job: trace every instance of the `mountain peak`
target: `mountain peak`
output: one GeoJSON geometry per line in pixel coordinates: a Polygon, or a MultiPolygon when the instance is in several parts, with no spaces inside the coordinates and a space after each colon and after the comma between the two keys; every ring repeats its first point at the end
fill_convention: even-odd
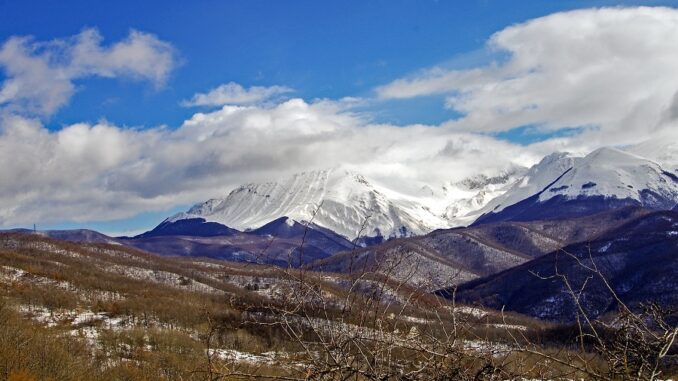
{"type": "Polygon", "coordinates": [[[441,226],[445,226],[445,221],[428,211],[409,202],[390,199],[363,175],[346,168],[332,168],[297,173],[278,180],[261,183],[251,183],[236,188],[223,199],[213,199],[192,208],[187,212],[175,215],[169,220],[174,221],[179,219],[200,218],[242,230],[258,228],[281,217],[287,217],[291,221],[311,221],[318,226],[329,229],[351,240],[359,235],[391,237],[414,234],[422,234],[441,226]],[[417,213],[411,214],[414,209],[417,213]]]}
{"type": "Polygon", "coordinates": [[[624,205],[633,205],[659,209],[671,209],[678,199],[678,183],[675,176],[653,161],[619,149],[610,147],[604,147],[595,150],[583,157],[573,157],[567,154],[553,154],[546,157],[538,164],[531,168],[523,179],[503,195],[493,200],[482,211],[482,221],[492,221],[504,219],[523,219],[581,215],[624,205]]]}
{"type": "Polygon", "coordinates": [[[540,162],[529,169],[522,178],[517,182],[505,193],[493,199],[478,212],[478,215],[492,212],[496,213],[507,207],[530,197],[542,191],[555,181],[567,171],[574,167],[581,158],[576,157],[567,152],[555,152],[544,157],[540,162]]]}

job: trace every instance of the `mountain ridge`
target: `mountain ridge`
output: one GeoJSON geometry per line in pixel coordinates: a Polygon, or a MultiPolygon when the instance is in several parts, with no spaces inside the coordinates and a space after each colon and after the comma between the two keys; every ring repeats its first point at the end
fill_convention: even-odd
{"type": "Polygon", "coordinates": [[[678,262],[675,254],[678,249],[678,212],[663,210],[648,211],[631,216],[620,225],[587,241],[572,244],[543,256],[506,270],[462,284],[455,290],[460,302],[474,303],[493,308],[517,312],[543,319],[573,322],[577,314],[577,309],[562,280],[555,272],[567,278],[574,290],[582,290],[582,304],[590,318],[594,318],[617,308],[616,299],[609,291],[599,275],[602,275],[622,301],[637,309],[641,302],[659,301],[661,305],[669,306],[678,304],[677,282],[678,274],[678,262]],[[602,274],[597,274],[589,268],[598,268],[602,274]]]}
{"type": "Polygon", "coordinates": [[[568,154],[552,154],[530,169],[524,178],[504,194],[491,201],[479,211],[480,215],[473,224],[485,223],[504,220],[525,220],[580,216],[632,205],[658,209],[673,209],[678,203],[678,177],[651,160],[617,149],[605,147],[596,150],[583,157],[574,157],[568,154]]]}
{"type": "Polygon", "coordinates": [[[384,240],[394,238],[425,234],[437,228],[454,226],[456,218],[461,222],[465,215],[483,205],[494,195],[501,192],[501,187],[510,183],[522,173],[520,168],[506,171],[492,177],[482,174],[454,183],[441,184],[440,188],[422,187],[421,195],[406,195],[377,184],[356,172],[336,168],[298,173],[278,181],[245,184],[237,187],[222,199],[213,199],[197,204],[185,212],[178,213],[168,218],[165,222],[175,222],[182,219],[201,218],[213,222],[217,222],[242,231],[255,229],[281,217],[287,217],[302,223],[311,221],[315,225],[332,230],[350,240],[360,237],[380,237],[384,240]]]}

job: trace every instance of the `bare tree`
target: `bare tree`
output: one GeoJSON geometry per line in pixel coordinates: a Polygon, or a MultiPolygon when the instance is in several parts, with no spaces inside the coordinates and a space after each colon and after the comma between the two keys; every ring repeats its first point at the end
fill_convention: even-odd
{"type": "MultiPolygon", "coordinates": [[[[356,243],[348,256],[348,271],[340,274],[303,266],[304,237],[297,251],[298,259],[290,253],[288,266],[276,270],[284,285],[285,293],[261,305],[245,307],[249,312],[243,325],[272,327],[283,331],[294,349],[283,374],[270,375],[251,369],[223,368],[209,374],[210,380],[234,378],[272,378],[294,380],[492,380],[533,379],[655,380],[666,375],[665,361],[675,343],[678,330],[665,320],[666,312],[656,305],[648,305],[641,311],[631,309],[622,302],[592,257],[585,261],[569,253],[563,252],[604,285],[620,307],[616,318],[608,322],[593,318],[580,301],[590,278],[577,285],[556,267],[554,276],[541,278],[561,280],[578,311],[576,322],[577,346],[540,344],[528,327],[516,327],[504,311],[496,314],[497,322],[484,321],[466,307],[457,305],[455,299],[457,274],[443,276],[425,264],[423,259],[404,245],[395,245],[387,250],[361,250],[356,243]],[[452,286],[449,297],[445,298],[430,291],[452,286]]],[[[312,223],[312,219],[306,223],[306,230],[312,223]]]]}

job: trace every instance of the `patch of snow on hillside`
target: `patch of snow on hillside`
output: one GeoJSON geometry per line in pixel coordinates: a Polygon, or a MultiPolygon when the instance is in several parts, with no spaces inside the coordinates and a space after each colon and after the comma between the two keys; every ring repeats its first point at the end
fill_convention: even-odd
{"type": "Polygon", "coordinates": [[[613,242],[608,242],[598,250],[598,252],[603,253],[605,252],[611,247],[612,243],[613,242]]]}
{"type": "Polygon", "coordinates": [[[170,286],[175,288],[193,291],[211,293],[223,293],[223,291],[179,274],[160,270],[154,270],[138,267],[119,265],[115,264],[106,266],[103,270],[119,274],[134,279],[149,281],[170,286]]]}

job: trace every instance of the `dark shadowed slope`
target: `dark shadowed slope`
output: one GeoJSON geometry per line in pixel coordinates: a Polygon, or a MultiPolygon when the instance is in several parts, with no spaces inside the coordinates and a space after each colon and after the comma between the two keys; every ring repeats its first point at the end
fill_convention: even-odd
{"type": "Polygon", "coordinates": [[[183,236],[206,237],[219,236],[228,236],[237,235],[238,231],[221,224],[213,222],[208,222],[201,218],[191,218],[172,222],[167,220],[164,221],[152,230],[139,235],[133,238],[142,238],[164,236],[174,236],[178,235],[183,236]]]}
{"type": "MultiPolygon", "coordinates": [[[[164,221],[152,230],[134,237],[119,237],[115,238],[90,230],[59,230],[37,231],[39,235],[66,241],[117,244],[140,249],[149,252],[166,256],[206,257],[241,262],[251,262],[284,266],[298,266],[352,248],[352,243],[340,236],[326,229],[312,225],[307,226],[284,217],[251,232],[241,232],[218,223],[210,222],[198,218],[173,221],[164,221]]],[[[14,232],[33,234],[33,230],[15,229],[14,232]]]]}
{"type": "Polygon", "coordinates": [[[299,240],[301,246],[301,240],[303,240],[305,245],[309,244],[316,247],[321,247],[329,252],[334,253],[352,248],[353,244],[342,236],[328,229],[312,224],[308,225],[300,223],[287,217],[281,217],[257,229],[253,230],[247,233],[259,236],[266,237],[273,237],[299,240]]]}
{"type": "Polygon", "coordinates": [[[408,269],[416,268],[416,274],[411,277],[411,284],[428,284],[423,287],[436,289],[493,274],[516,266],[570,244],[595,239],[600,235],[612,230],[633,219],[652,212],[642,208],[624,208],[583,218],[575,218],[551,221],[505,222],[481,225],[467,228],[437,230],[425,236],[395,240],[378,246],[341,253],[314,263],[313,268],[336,272],[377,271],[388,261],[402,261],[393,276],[406,276],[411,273],[408,269]]]}
{"type": "Polygon", "coordinates": [[[622,301],[632,307],[637,308],[641,302],[655,301],[666,306],[678,306],[678,213],[671,211],[657,211],[636,216],[618,228],[601,235],[589,243],[574,244],[506,271],[461,285],[456,294],[460,301],[480,304],[494,308],[502,308],[550,320],[569,321],[574,320],[578,311],[562,277],[567,279],[573,290],[583,289],[581,303],[587,313],[595,317],[618,308],[618,304],[601,277],[591,269],[597,268],[622,301]]]}
{"type": "Polygon", "coordinates": [[[324,258],[351,247],[351,242],[328,230],[311,225],[307,226],[287,218],[283,217],[252,231],[242,232],[214,222],[207,222],[200,218],[165,221],[151,231],[132,238],[122,238],[118,240],[127,245],[161,255],[200,256],[235,261],[297,266],[317,259],[324,258]]]}

